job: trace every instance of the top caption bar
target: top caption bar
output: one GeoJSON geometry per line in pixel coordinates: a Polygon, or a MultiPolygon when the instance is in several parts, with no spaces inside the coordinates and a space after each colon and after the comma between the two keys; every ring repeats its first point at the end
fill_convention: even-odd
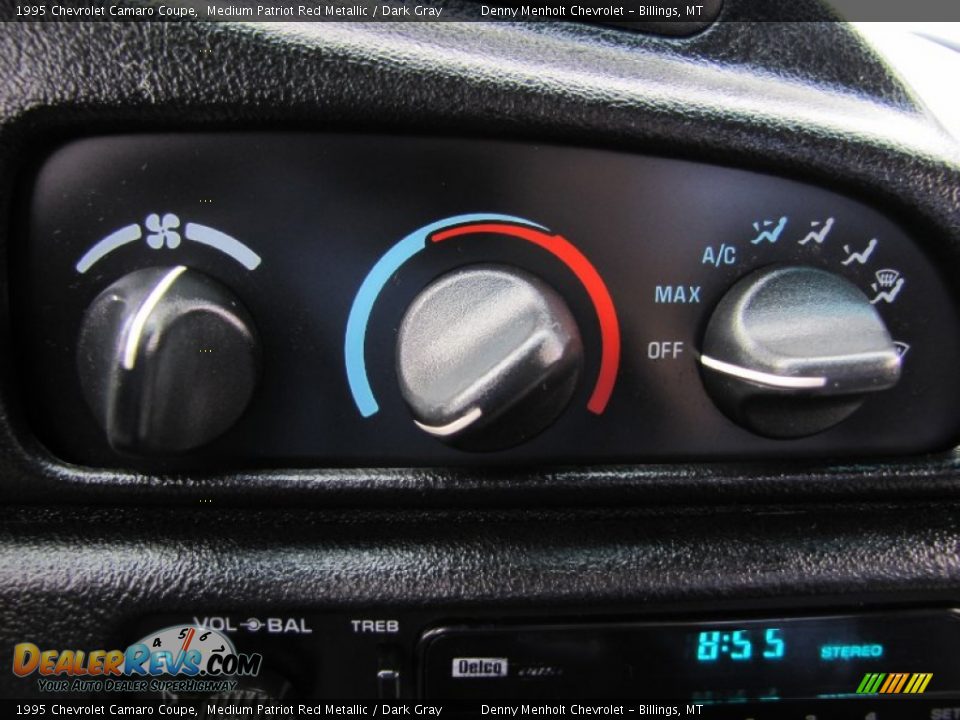
{"type": "Polygon", "coordinates": [[[796,6],[780,5],[776,14],[764,3],[738,3],[725,12],[723,0],[694,0],[687,2],[656,0],[531,0],[527,1],[439,0],[266,0],[259,2],[244,0],[38,0],[31,2],[22,0],[0,10],[4,20],[25,21],[166,21],[182,19],[208,21],[283,22],[537,22],[582,22],[614,25],[627,29],[674,36],[691,35],[705,29],[715,22],[733,21],[818,22],[841,19],[865,22],[925,22],[960,21],[960,3],[943,0],[915,0],[908,4],[891,0],[832,0],[820,6],[813,2],[798,2],[796,6]]]}
{"type": "Polygon", "coordinates": [[[259,2],[239,0],[103,0],[86,2],[74,0],[25,0],[14,5],[12,21],[162,21],[179,20],[266,22],[502,22],[559,21],[614,24],[629,29],[673,36],[691,35],[708,27],[721,15],[724,0],[694,0],[690,3],[649,0],[528,0],[524,2],[467,0],[266,0],[259,2]]]}

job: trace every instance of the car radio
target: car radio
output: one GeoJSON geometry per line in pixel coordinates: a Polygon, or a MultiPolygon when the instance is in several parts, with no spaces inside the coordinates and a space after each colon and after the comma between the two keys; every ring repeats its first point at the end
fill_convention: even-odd
{"type": "MultiPolygon", "coordinates": [[[[744,713],[736,717],[774,717],[772,708],[862,707],[862,718],[881,706],[880,718],[916,716],[891,714],[891,705],[876,705],[890,699],[913,699],[946,706],[960,694],[960,670],[953,653],[960,642],[960,612],[952,609],[916,609],[876,612],[654,620],[592,617],[531,619],[527,616],[454,619],[423,612],[330,614],[248,613],[156,616],[143,620],[130,635],[135,646],[184,650],[181,640],[195,636],[253,663],[262,672],[229,678],[234,684],[206,697],[291,702],[299,698],[352,698],[392,702],[412,699],[460,703],[460,709],[479,708],[479,703],[534,701],[621,701],[635,704],[700,705],[744,713]]],[[[217,673],[200,678],[207,682],[228,677],[217,673]]],[[[181,699],[195,699],[205,695],[186,691],[181,699]]],[[[166,691],[163,696],[177,699],[178,693],[166,691]]],[[[915,713],[919,705],[905,705],[915,713]]],[[[225,662],[214,658],[217,669],[225,662]]]]}

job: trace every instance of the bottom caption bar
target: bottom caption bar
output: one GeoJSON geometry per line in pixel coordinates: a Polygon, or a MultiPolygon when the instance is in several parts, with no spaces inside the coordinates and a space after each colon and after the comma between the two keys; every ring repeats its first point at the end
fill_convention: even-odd
{"type": "Polygon", "coordinates": [[[809,701],[778,701],[763,703],[745,703],[703,704],[665,701],[661,703],[600,701],[592,702],[563,702],[547,700],[521,703],[489,701],[387,702],[370,702],[343,700],[292,702],[252,701],[245,699],[189,700],[166,701],[153,700],[135,701],[59,700],[55,702],[0,699],[0,709],[5,717],[31,717],[150,716],[181,718],[374,717],[392,718],[407,717],[436,718],[468,717],[507,718],[536,717],[592,718],[605,717],[650,718],[718,718],[744,720],[840,720],[892,720],[897,719],[952,720],[960,718],[960,698],[921,699],[885,698],[875,697],[809,701]]]}

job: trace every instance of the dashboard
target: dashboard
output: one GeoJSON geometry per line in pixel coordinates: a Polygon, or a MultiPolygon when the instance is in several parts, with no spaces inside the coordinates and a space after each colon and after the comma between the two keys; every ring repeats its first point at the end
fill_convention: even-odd
{"type": "Polygon", "coordinates": [[[481,5],[449,0],[454,22],[4,22],[0,32],[0,141],[3,305],[0,311],[0,655],[0,697],[32,703],[167,703],[161,707],[298,708],[306,714],[351,714],[345,708],[442,708],[456,714],[512,714],[534,700],[537,714],[600,713],[749,718],[945,718],[960,715],[958,474],[960,323],[955,275],[960,249],[960,153],[956,140],[856,30],[818,2],[710,5],[711,19],[690,25],[483,21],[481,5]]]}

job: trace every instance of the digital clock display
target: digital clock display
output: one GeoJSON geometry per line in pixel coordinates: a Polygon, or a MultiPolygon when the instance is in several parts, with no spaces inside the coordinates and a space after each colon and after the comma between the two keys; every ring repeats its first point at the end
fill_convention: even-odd
{"type": "Polygon", "coordinates": [[[757,657],[767,660],[778,660],[784,658],[786,650],[782,629],[777,627],[769,628],[717,630],[700,631],[697,635],[697,660],[703,662],[714,662],[726,658],[732,661],[747,661],[757,657]]]}

